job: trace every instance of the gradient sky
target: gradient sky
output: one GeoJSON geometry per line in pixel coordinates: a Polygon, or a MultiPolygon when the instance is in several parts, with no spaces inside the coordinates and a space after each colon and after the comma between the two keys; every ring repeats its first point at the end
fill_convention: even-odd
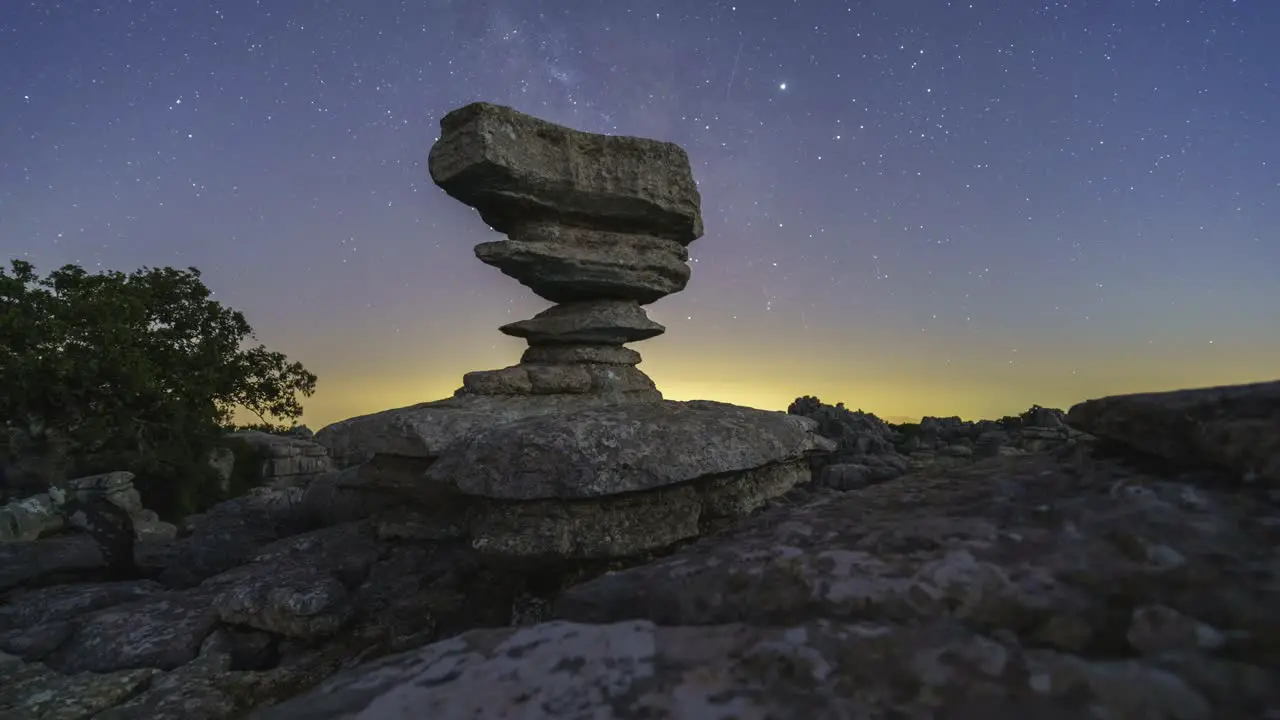
{"type": "Polygon", "coordinates": [[[525,344],[496,330],[549,305],[473,256],[472,246],[495,237],[474,212],[433,186],[425,162],[443,113],[477,99],[500,103],[577,129],[671,140],[688,149],[702,194],[707,235],[693,244],[690,288],[649,307],[668,334],[636,345],[646,371],[670,399],[709,398],[780,410],[802,393],[898,419],[928,414],[991,417],[1113,393],[1280,378],[1280,4],[1277,0],[875,1],[521,0],[120,2],[0,2],[0,258],[25,257],[44,273],[66,263],[127,272],[142,266],[199,266],[217,298],[246,314],[263,343],[300,361],[321,378],[303,419],[314,428],[348,416],[449,396],[465,371],[513,365],[525,344]]]}

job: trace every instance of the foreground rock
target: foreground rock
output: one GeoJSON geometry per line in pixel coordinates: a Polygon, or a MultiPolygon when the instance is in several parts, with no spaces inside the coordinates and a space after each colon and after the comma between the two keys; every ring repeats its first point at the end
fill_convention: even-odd
{"type": "MultiPolygon", "coordinates": [[[[139,555],[139,564],[158,564],[156,579],[119,582],[83,581],[7,590],[0,614],[0,717],[130,719],[235,718],[257,705],[283,699],[360,660],[410,648],[475,627],[509,624],[523,580],[515,573],[490,573],[477,565],[473,552],[457,543],[418,543],[381,532],[379,521],[348,523],[278,538],[258,525],[257,535],[244,534],[255,526],[247,508],[218,510],[202,521],[202,526],[223,523],[220,532],[188,535],[160,559],[139,555]],[[218,556],[230,568],[191,563],[222,547],[238,554],[218,556]],[[199,550],[182,548],[201,540],[215,543],[199,550]],[[233,527],[218,518],[223,515],[241,520],[233,527]]],[[[65,580],[92,576],[103,563],[90,544],[56,571],[65,580]]],[[[78,536],[9,545],[7,549],[37,548],[78,536]]]]}
{"type": "Polygon", "coordinates": [[[1197,719],[1275,717],[1280,705],[1280,508],[1188,466],[1171,475],[1150,475],[1123,457],[1095,454],[1086,438],[1052,453],[993,458],[958,468],[938,468],[846,492],[803,490],[766,513],[647,564],[600,576],[561,593],[553,611],[561,620],[525,629],[481,630],[351,671],[260,716],[274,720],[344,718],[389,720],[426,712],[433,717],[619,718],[666,717],[977,717],[1001,719],[1091,717],[1197,719]]]}
{"type": "MultiPolygon", "coordinates": [[[[259,720],[339,719],[394,720],[427,717],[449,720],[507,717],[584,719],[677,718],[831,718],[966,717],[1006,720],[1098,717],[1215,718],[1209,701],[1166,670],[1180,661],[1087,660],[1051,650],[1023,650],[946,621],[911,627],[872,622],[852,623],[818,621],[787,627],[761,627],[738,624],[697,627],[663,627],[641,620],[601,625],[555,622],[525,629],[482,630],[368,666],[328,682],[305,697],[254,715],[259,720]]],[[[1256,684],[1264,679],[1257,674],[1238,677],[1239,685],[1256,684]]]]}
{"type": "MultiPolygon", "coordinates": [[[[1198,719],[1275,717],[1280,706],[1280,503],[1198,465],[1151,464],[1080,435],[1050,450],[927,469],[846,492],[800,485],[753,517],[737,520],[668,555],[612,565],[582,564],[577,585],[564,573],[539,576],[518,564],[498,565],[466,543],[422,535],[422,520],[398,506],[362,510],[371,517],[308,530],[297,523],[353,512],[334,482],[360,474],[360,467],[323,476],[298,495],[267,489],[184,523],[184,534],[162,553],[139,543],[139,564],[156,568],[155,580],[64,582],[103,563],[91,546],[63,547],[74,535],[0,546],[0,576],[22,566],[29,581],[0,590],[0,716],[88,718],[234,718],[258,708],[262,718],[526,717],[530,718],[753,717],[978,717],[1002,720],[1092,717],[1198,719]],[[321,512],[308,497],[312,486],[340,507],[321,512]],[[43,546],[49,553],[22,558],[2,553],[43,546]]],[[[522,426],[517,422],[480,431],[441,455],[424,480],[491,494],[499,504],[591,494],[591,483],[510,483],[502,473],[522,468],[519,458],[492,452],[522,426]]],[[[767,442],[804,442],[809,422],[773,413],[767,442]]],[[[689,460],[670,456],[655,476],[679,478],[689,460]]],[[[591,444],[557,441],[565,459],[591,444]]],[[[746,439],[736,451],[746,465],[757,462],[746,439]]]]}
{"type": "Polygon", "coordinates": [[[1177,464],[1194,464],[1231,470],[1245,481],[1261,481],[1273,487],[1280,487],[1280,380],[1255,384],[1116,396],[1087,401],[1071,408],[1066,419],[1073,425],[1094,435],[1114,441],[1177,464]]]}
{"type": "Polygon", "coordinates": [[[810,464],[813,477],[819,486],[839,490],[850,490],[893,479],[908,473],[933,468],[961,467],[985,458],[1019,456],[1068,446],[1084,434],[1067,426],[1060,410],[1035,406],[1020,415],[993,420],[965,421],[957,417],[925,417],[918,423],[890,424],[870,413],[849,410],[842,404],[826,405],[813,396],[797,398],[787,412],[809,418],[818,423],[816,432],[836,442],[834,452],[812,456],[810,464]]]}

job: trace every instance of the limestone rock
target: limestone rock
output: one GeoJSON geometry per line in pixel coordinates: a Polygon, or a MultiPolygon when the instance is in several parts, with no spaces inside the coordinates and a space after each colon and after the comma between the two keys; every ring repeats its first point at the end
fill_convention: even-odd
{"type": "Polygon", "coordinates": [[[45,623],[67,620],[85,613],[150,597],[162,591],[163,587],[151,580],[98,583],[80,583],[26,591],[13,597],[8,604],[0,607],[0,629],[26,628],[45,623]]]}
{"type": "Polygon", "coordinates": [[[344,581],[364,577],[381,553],[361,524],[346,524],[286,538],[261,549],[252,562],[209,579],[200,586],[216,593],[211,603],[223,622],[257,628],[287,637],[309,639],[333,636],[353,618],[354,604],[344,581]]]}
{"type": "Polygon", "coordinates": [[[400,501],[373,488],[367,475],[362,478],[360,465],[319,476],[309,483],[299,501],[297,510],[308,525],[324,527],[352,522],[386,514],[401,505],[400,501]]]}
{"type": "Polygon", "coordinates": [[[521,358],[521,364],[545,364],[568,365],[584,363],[614,365],[637,365],[642,359],[639,353],[628,348],[609,345],[575,344],[571,345],[535,345],[527,348],[521,358]]]}
{"type": "MultiPolygon", "coordinates": [[[[1255,500],[1199,490],[1200,504],[1185,504],[1186,483],[1150,479],[1136,492],[1115,492],[1113,474],[1121,470],[1113,461],[1094,460],[1087,477],[1043,454],[979,462],[968,467],[900,478],[766,514],[717,537],[704,539],[652,564],[602,576],[568,591],[555,606],[558,617],[583,622],[610,622],[639,617],[670,625],[700,625],[739,621],[767,625],[821,618],[839,622],[871,617],[908,623],[954,618],[976,628],[1019,628],[1018,632],[1050,642],[1063,634],[1039,632],[1068,620],[1082,627],[1066,650],[1108,653],[1129,634],[1139,646],[1189,647],[1191,641],[1154,640],[1152,613],[1145,610],[1134,619],[1123,609],[1165,605],[1190,619],[1172,627],[1213,627],[1232,637],[1256,638],[1253,651],[1238,647],[1236,657],[1264,657],[1269,638],[1280,637],[1280,620],[1271,609],[1280,601],[1280,564],[1276,563],[1275,511],[1255,500]]],[[[1195,635],[1183,628],[1172,636],[1195,635]]]]}
{"type": "Polygon", "coordinates": [[[839,463],[827,465],[823,468],[817,481],[823,486],[839,490],[853,490],[864,486],[871,482],[872,475],[871,470],[867,465],[859,463],[839,463]]]}
{"type": "Polygon", "coordinates": [[[586,394],[617,397],[621,400],[661,400],[661,395],[652,380],[637,367],[625,365],[584,364],[544,364],[522,363],[518,365],[496,370],[473,371],[464,375],[463,387],[458,393],[500,396],[586,394]]]}
{"type": "Polygon", "coordinates": [[[316,431],[315,440],[325,446],[340,467],[348,467],[368,461],[379,455],[415,459],[428,463],[455,442],[477,429],[498,425],[524,417],[557,413],[562,411],[618,403],[618,398],[600,395],[488,395],[464,394],[451,398],[383,411],[338,422],[316,431]]]}
{"type": "Polygon", "coordinates": [[[595,300],[557,305],[537,314],[531,319],[510,323],[499,328],[504,334],[526,339],[531,346],[572,344],[619,345],[655,337],[666,331],[663,326],[649,319],[637,302],[623,300],[595,300]]]}
{"type": "Polygon", "coordinates": [[[819,433],[835,442],[836,448],[831,454],[815,455],[811,460],[811,469],[819,485],[846,491],[868,483],[884,482],[912,471],[940,467],[964,467],[972,460],[1021,454],[1025,452],[1055,451],[1083,435],[1062,425],[1062,411],[1035,406],[1018,416],[1009,416],[997,421],[965,421],[957,417],[944,418],[924,417],[920,423],[888,424],[872,414],[848,409],[841,404],[827,406],[813,396],[803,396],[792,403],[787,412],[811,418],[819,423],[819,433]]]}
{"type": "Polygon", "coordinates": [[[92,498],[100,496],[108,500],[132,516],[143,510],[140,494],[133,486],[134,474],[127,471],[118,471],[73,479],[66,481],[66,489],[69,498],[77,498],[85,502],[90,502],[92,498]]]}
{"type": "Polygon", "coordinates": [[[310,440],[255,431],[240,431],[231,433],[227,437],[245,442],[266,457],[259,474],[264,485],[271,487],[284,487],[304,485],[316,476],[334,470],[333,464],[324,447],[310,440]]]}
{"type": "Polygon", "coordinates": [[[237,573],[236,582],[213,599],[219,618],[226,623],[256,628],[287,637],[308,639],[332,636],[350,620],[354,610],[347,591],[340,581],[324,569],[296,563],[287,565],[259,564],[251,566],[248,572],[237,573]]]}
{"type": "Polygon", "coordinates": [[[0,543],[0,592],[22,587],[41,587],[59,582],[73,581],[78,575],[103,568],[103,559],[95,542],[88,535],[75,534],[51,537],[29,542],[0,543]]]}
{"type": "Polygon", "coordinates": [[[23,628],[0,632],[0,651],[28,661],[40,661],[49,656],[65,643],[74,630],[70,621],[51,621],[23,628]]]}
{"type": "Polygon", "coordinates": [[[248,562],[263,548],[284,537],[300,532],[299,509],[295,503],[280,501],[275,494],[282,491],[260,488],[248,495],[220,503],[201,516],[187,519],[187,534],[176,547],[175,555],[167,565],[162,580],[168,585],[185,588],[196,586],[207,579],[248,562]]]}
{"type": "Polygon", "coordinates": [[[0,716],[11,718],[27,718],[45,720],[78,720],[90,718],[141,692],[160,671],[152,668],[145,668],[106,673],[85,672],[70,676],[64,676],[40,664],[22,666],[5,675],[4,682],[0,682],[0,716]]]}
{"type": "Polygon", "coordinates": [[[441,138],[432,146],[428,160],[432,179],[454,198],[477,209],[487,224],[506,234],[526,223],[546,220],[595,229],[650,234],[688,244],[703,234],[699,196],[685,151],[676,144],[639,138],[599,135],[572,130],[505,107],[481,102],[454,110],[441,119],[441,138]]]}
{"type": "MultiPolygon", "coordinates": [[[[466,373],[456,397],[592,397],[590,404],[647,403],[663,398],[649,377],[636,368],[640,357],[618,346],[658,335],[665,329],[647,318],[641,306],[684,289],[690,278],[687,245],[702,234],[700,200],[686,153],[676,145],[640,138],[603,136],[571,130],[494,104],[476,103],[449,113],[441,121],[442,136],[432,147],[428,161],[433,180],[450,195],[476,208],[487,223],[510,239],[476,246],[477,257],[531,288],[536,294],[559,304],[528,320],[502,326],[504,334],[525,338],[531,347],[576,346],[577,350],[527,352],[517,366],[466,373]]],[[[380,454],[376,452],[334,458],[342,467],[380,454]]]]}
{"type": "Polygon", "coordinates": [[[1226,645],[1227,641],[1223,633],[1213,627],[1165,606],[1143,606],[1134,609],[1130,626],[1126,638],[1132,647],[1145,655],[1151,655],[1200,649],[1216,650],[1226,645]]]}
{"type": "Polygon", "coordinates": [[[121,580],[135,578],[138,573],[134,551],[135,535],[133,516],[110,498],[107,494],[87,494],[82,492],[67,498],[61,508],[70,526],[88,533],[97,544],[100,552],[106,562],[108,571],[112,578],[121,580]]]}
{"type": "Polygon", "coordinates": [[[716,522],[744,517],[800,484],[808,482],[809,473],[801,460],[773,464],[655,490],[574,501],[547,499],[520,502],[480,500],[470,510],[468,532],[472,546],[488,557],[525,560],[572,561],[637,557],[701,535],[716,522]]]}
{"type": "Polygon", "coordinates": [[[1208,720],[1216,716],[1207,699],[1193,687],[1154,664],[1138,662],[1097,662],[1046,651],[1025,651],[950,623],[908,628],[873,622],[855,623],[812,622],[782,627],[755,627],[739,624],[697,627],[663,627],[639,620],[600,625],[553,622],[525,628],[480,630],[347,672],[301,697],[258,713],[255,720],[398,720],[426,716],[443,720],[485,717],[627,720],[643,718],[862,718],[946,716],[1017,720],[1025,718],[1136,717],[1208,720]]]}
{"type": "Polygon", "coordinates": [[[691,277],[687,248],[672,240],[635,235],[560,227],[555,230],[555,240],[539,240],[519,239],[482,243],[474,248],[477,258],[517,280],[543,298],[557,303],[601,299],[622,299],[647,304],[684,289],[691,277]]]}
{"type": "Polygon", "coordinates": [[[218,619],[207,596],[169,593],[95,611],[80,618],[71,636],[47,662],[63,673],[92,672],[110,672],[123,669],[146,668],[173,669],[195,658],[202,642],[213,631],[218,619]]]}
{"type": "Polygon", "coordinates": [[[697,479],[801,459],[817,448],[812,421],[792,415],[709,401],[663,402],[615,405],[552,415],[535,416],[478,430],[440,457],[426,472],[427,481],[454,485],[464,494],[504,500],[577,499],[624,494],[666,487],[697,479]]]}
{"type": "Polygon", "coordinates": [[[1280,486],[1280,384],[1280,380],[1253,384],[1114,396],[1083,402],[1071,408],[1067,415],[1067,423],[1093,435],[1115,441],[1175,463],[1217,466],[1236,472],[1243,478],[1260,480],[1272,486],[1280,486]]]}
{"type": "Polygon", "coordinates": [[[207,453],[205,460],[208,465],[215,473],[219,480],[219,490],[223,493],[229,493],[236,459],[234,453],[230,448],[223,446],[215,446],[207,453]]]}

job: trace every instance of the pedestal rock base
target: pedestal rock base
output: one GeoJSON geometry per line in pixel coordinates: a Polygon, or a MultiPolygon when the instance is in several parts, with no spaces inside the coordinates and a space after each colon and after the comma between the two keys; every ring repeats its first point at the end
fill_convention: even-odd
{"type": "Polygon", "coordinates": [[[468,395],[516,396],[569,394],[574,395],[607,395],[620,401],[633,400],[661,400],[662,396],[651,379],[635,366],[597,363],[557,364],[524,363],[501,369],[469,372],[463,377],[463,386],[455,394],[468,395]]]}

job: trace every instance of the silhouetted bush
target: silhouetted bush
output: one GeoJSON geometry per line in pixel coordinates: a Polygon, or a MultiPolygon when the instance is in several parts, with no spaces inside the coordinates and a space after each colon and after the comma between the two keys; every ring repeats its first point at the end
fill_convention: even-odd
{"type": "Polygon", "coordinates": [[[297,363],[262,346],[243,347],[254,333],[242,314],[214,302],[197,269],[147,268],[130,273],[108,272],[93,274],[69,264],[41,279],[30,263],[13,260],[10,273],[0,269],[0,413],[6,431],[0,439],[0,463],[9,485],[51,484],[75,476],[114,470],[132,470],[145,504],[168,517],[199,510],[224,495],[216,473],[207,463],[208,452],[220,442],[235,408],[245,408],[269,425],[268,418],[295,419],[303,412],[298,396],[311,396],[317,378],[297,363]]]}

